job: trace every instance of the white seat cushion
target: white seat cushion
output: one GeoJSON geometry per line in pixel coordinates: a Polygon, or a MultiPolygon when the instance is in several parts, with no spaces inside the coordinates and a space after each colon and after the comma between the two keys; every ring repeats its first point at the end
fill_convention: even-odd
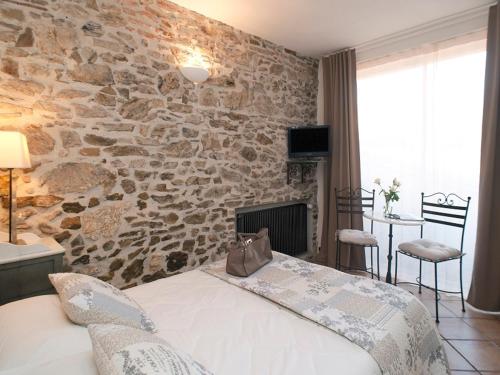
{"type": "Polygon", "coordinates": [[[337,235],[339,240],[344,243],[360,245],[367,246],[377,246],[377,240],[375,236],[369,232],[351,229],[343,229],[337,231],[337,235]]]}
{"type": "Polygon", "coordinates": [[[461,252],[459,250],[440,243],[424,239],[419,239],[412,241],[399,244],[399,249],[404,252],[410,254],[427,259],[434,261],[438,261],[446,259],[460,256],[461,252]]]}

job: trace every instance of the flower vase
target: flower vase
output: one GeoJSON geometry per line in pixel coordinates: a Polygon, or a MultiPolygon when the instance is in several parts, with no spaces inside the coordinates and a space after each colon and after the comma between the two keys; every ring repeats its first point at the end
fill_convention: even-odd
{"type": "Polygon", "coordinates": [[[392,214],[392,210],[391,201],[386,199],[384,207],[384,211],[383,212],[385,217],[387,217],[391,215],[392,214]]]}

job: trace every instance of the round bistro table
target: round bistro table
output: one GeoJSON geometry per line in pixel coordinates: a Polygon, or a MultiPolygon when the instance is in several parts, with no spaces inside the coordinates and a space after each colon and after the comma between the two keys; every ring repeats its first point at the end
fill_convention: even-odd
{"type": "MultiPolygon", "coordinates": [[[[371,221],[376,222],[384,223],[389,225],[389,236],[388,257],[387,255],[388,263],[388,267],[386,277],[386,283],[392,283],[391,266],[392,268],[392,247],[393,229],[393,225],[410,226],[421,226],[425,224],[424,218],[415,220],[399,219],[387,217],[381,212],[368,210],[364,212],[363,216],[371,221]]],[[[404,217],[409,215],[399,214],[404,217]]]]}

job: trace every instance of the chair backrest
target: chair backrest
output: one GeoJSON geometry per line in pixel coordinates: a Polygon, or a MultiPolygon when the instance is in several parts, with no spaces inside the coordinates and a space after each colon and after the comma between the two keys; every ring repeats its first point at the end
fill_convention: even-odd
{"type": "MultiPolygon", "coordinates": [[[[375,200],[375,190],[369,191],[362,188],[350,189],[352,188],[345,188],[341,190],[335,189],[337,223],[339,223],[339,214],[363,214],[366,209],[374,210],[375,200]]],[[[373,234],[373,221],[371,221],[371,231],[373,234]]]]}
{"type": "MultiPolygon", "coordinates": [[[[461,229],[461,239],[460,250],[463,251],[463,246],[466,222],[471,198],[464,199],[454,193],[447,194],[440,192],[428,195],[421,193],[421,216],[428,222],[449,226],[456,227],[461,229]]],[[[423,226],[421,226],[421,237],[423,237],[423,226]]]]}

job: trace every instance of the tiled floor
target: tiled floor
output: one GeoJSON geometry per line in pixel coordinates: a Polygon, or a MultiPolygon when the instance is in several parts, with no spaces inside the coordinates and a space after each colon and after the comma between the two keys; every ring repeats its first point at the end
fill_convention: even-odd
{"type": "MultiPolygon", "coordinates": [[[[439,304],[439,321],[438,328],[445,342],[445,348],[447,352],[451,370],[453,375],[480,374],[491,375],[500,373],[500,316],[482,314],[473,310],[466,305],[466,312],[462,313],[460,299],[456,296],[442,295],[439,304]]],[[[424,288],[422,294],[418,294],[418,288],[412,285],[399,285],[417,296],[426,306],[434,317],[435,316],[434,293],[424,288]]]]}

